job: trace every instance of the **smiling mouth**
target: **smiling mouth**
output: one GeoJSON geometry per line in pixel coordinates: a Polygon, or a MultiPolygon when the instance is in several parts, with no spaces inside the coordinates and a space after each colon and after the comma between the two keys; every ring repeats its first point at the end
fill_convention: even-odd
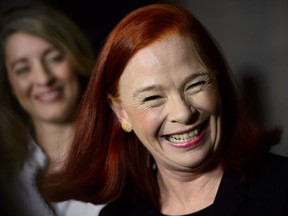
{"type": "Polygon", "coordinates": [[[62,92],[58,89],[44,93],[40,94],[37,97],[36,95],[36,99],[42,102],[49,103],[47,102],[52,102],[59,99],[60,98],[62,93],[60,93],[62,92]]]}
{"type": "Polygon", "coordinates": [[[192,144],[197,144],[193,141],[197,142],[201,140],[197,140],[204,135],[203,133],[205,128],[207,127],[208,121],[208,120],[192,130],[181,133],[173,134],[164,136],[166,140],[170,142],[172,144],[178,145],[180,144],[184,144],[184,145],[189,143],[192,144]]]}
{"type": "Polygon", "coordinates": [[[188,142],[194,139],[199,133],[199,129],[196,129],[187,133],[173,135],[167,136],[166,137],[167,140],[174,143],[181,143],[188,142]]]}

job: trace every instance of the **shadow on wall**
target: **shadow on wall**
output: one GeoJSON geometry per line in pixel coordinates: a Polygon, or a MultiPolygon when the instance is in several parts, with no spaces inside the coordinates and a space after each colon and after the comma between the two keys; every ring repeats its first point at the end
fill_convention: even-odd
{"type": "Polygon", "coordinates": [[[267,126],[268,119],[267,121],[266,117],[266,113],[267,111],[265,101],[267,102],[267,96],[265,100],[265,88],[264,88],[266,80],[265,79],[264,73],[258,69],[252,66],[248,66],[241,68],[238,73],[240,75],[238,78],[240,88],[240,92],[243,98],[245,104],[248,110],[254,119],[255,120],[259,123],[265,126],[267,126]]]}

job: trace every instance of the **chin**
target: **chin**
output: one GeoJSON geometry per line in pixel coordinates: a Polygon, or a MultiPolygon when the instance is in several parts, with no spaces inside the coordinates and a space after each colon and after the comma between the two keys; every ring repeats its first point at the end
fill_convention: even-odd
{"type": "Polygon", "coordinates": [[[71,121],[72,118],[68,116],[67,115],[67,111],[64,115],[63,113],[58,114],[54,114],[49,116],[50,115],[43,116],[42,120],[48,122],[55,123],[59,123],[59,124],[63,123],[67,123],[67,122],[71,121]]]}

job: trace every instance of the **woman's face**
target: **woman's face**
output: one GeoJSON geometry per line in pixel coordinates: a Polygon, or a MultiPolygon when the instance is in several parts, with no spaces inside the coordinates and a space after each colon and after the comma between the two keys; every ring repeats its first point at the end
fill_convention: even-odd
{"type": "Polygon", "coordinates": [[[209,153],[215,151],[219,143],[221,119],[221,115],[220,98],[215,77],[213,72],[208,70],[198,57],[193,48],[192,41],[188,38],[175,35],[170,36],[139,51],[135,55],[129,62],[120,78],[119,84],[120,102],[112,102],[112,108],[122,123],[128,123],[141,141],[153,156],[159,169],[178,170],[189,169],[194,168],[201,164],[209,153]]]}
{"type": "Polygon", "coordinates": [[[61,123],[71,120],[72,113],[78,101],[80,89],[79,82],[76,74],[69,61],[62,51],[47,41],[39,37],[23,33],[15,33],[8,38],[5,48],[6,65],[9,81],[11,85],[12,91],[15,96],[24,110],[26,110],[31,117],[34,123],[40,122],[61,123]]]}

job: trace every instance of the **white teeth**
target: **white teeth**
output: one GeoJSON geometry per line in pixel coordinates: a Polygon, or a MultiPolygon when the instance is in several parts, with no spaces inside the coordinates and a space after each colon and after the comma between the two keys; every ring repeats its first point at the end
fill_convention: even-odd
{"type": "Polygon", "coordinates": [[[188,133],[180,134],[178,134],[169,136],[168,139],[171,142],[176,143],[180,143],[187,142],[193,139],[199,134],[199,130],[197,129],[188,133]]]}

